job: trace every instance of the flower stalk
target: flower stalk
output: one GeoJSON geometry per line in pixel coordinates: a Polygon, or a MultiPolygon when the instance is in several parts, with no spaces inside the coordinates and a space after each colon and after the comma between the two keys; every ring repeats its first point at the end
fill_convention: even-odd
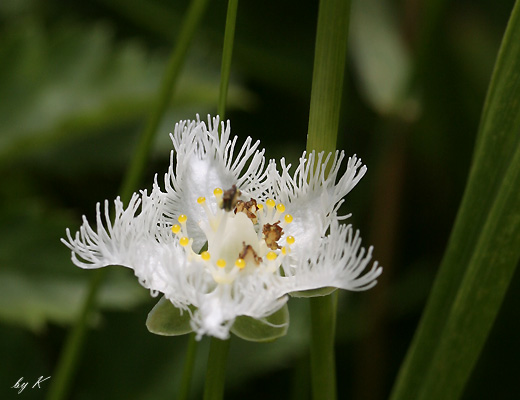
{"type": "Polygon", "coordinates": [[[181,379],[179,394],[176,400],[189,400],[189,395],[195,361],[196,352],[197,348],[197,343],[195,336],[192,332],[189,336],[187,349],[185,358],[183,371],[181,379]]]}
{"type": "Polygon", "coordinates": [[[204,391],[204,400],[222,400],[224,396],[225,376],[227,360],[230,342],[229,339],[223,340],[211,338],[210,349],[208,361],[208,366],[204,391]]]}
{"type": "Polygon", "coordinates": [[[312,389],[313,399],[337,399],[334,347],[336,319],[337,299],[337,291],[327,296],[314,297],[310,299],[311,317],[311,361],[312,389]]]}

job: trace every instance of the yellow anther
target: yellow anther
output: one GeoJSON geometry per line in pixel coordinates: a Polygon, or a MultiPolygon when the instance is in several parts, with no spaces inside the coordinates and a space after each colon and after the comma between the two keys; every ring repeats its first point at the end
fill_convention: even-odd
{"type": "Polygon", "coordinates": [[[215,188],[213,192],[215,196],[215,197],[219,197],[222,196],[223,192],[224,191],[220,188],[216,188],[216,190],[215,188]]]}
{"type": "Polygon", "coordinates": [[[276,259],[277,258],[277,254],[275,252],[271,251],[267,253],[266,258],[270,261],[272,261],[276,259]]]}
{"type": "Polygon", "coordinates": [[[198,204],[202,204],[205,203],[206,200],[205,197],[199,197],[197,200],[198,204]]]}
{"type": "Polygon", "coordinates": [[[179,223],[183,224],[184,223],[187,221],[187,216],[183,214],[181,214],[178,218],[179,223]]]}
{"type": "Polygon", "coordinates": [[[284,245],[284,247],[282,247],[281,251],[283,255],[286,255],[287,253],[287,249],[284,245]]]}
{"type": "Polygon", "coordinates": [[[226,264],[226,261],[223,259],[218,259],[216,263],[216,265],[220,268],[225,268],[226,264]]]}
{"type": "Polygon", "coordinates": [[[181,228],[181,226],[177,224],[176,224],[174,225],[173,225],[171,229],[174,234],[176,234],[180,232],[181,228]]]}
{"type": "Polygon", "coordinates": [[[283,213],[285,211],[285,207],[284,205],[280,203],[280,204],[277,205],[276,208],[279,213],[283,213]]]}
{"type": "Polygon", "coordinates": [[[189,243],[189,238],[185,237],[182,237],[179,241],[180,245],[184,247],[188,245],[189,243]]]}
{"type": "Polygon", "coordinates": [[[286,214],[284,218],[285,222],[289,224],[290,223],[294,220],[293,219],[292,215],[288,214],[286,214]]]}
{"type": "Polygon", "coordinates": [[[204,251],[200,254],[201,256],[201,258],[205,261],[209,261],[211,257],[210,258],[210,253],[208,251],[204,251]]]}
{"type": "Polygon", "coordinates": [[[296,239],[292,236],[288,236],[286,239],[286,242],[290,245],[294,244],[295,240],[296,239]]]}
{"type": "Polygon", "coordinates": [[[258,210],[262,210],[264,208],[263,204],[259,203],[257,205],[258,210]]]}
{"type": "Polygon", "coordinates": [[[235,263],[235,264],[239,269],[243,269],[246,265],[246,263],[244,259],[240,258],[238,258],[235,263]]]}
{"type": "Polygon", "coordinates": [[[272,199],[268,199],[266,202],[267,207],[271,209],[274,207],[275,207],[275,201],[272,199]]]}

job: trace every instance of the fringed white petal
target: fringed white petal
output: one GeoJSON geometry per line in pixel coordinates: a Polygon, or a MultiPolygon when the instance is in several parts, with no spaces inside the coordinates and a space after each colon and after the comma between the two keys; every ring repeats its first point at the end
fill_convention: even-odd
{"type": "MultiPolygon", "coordinates": [[[[130,254],[135,245],[146,238],[151,233],[144,228],[143,223],[147,222],[144,216],[146,210],[137,215],[138,209],[142,201],[138,194],[134,194],[131,199],[127,208],[125,209],[119,197],[114,201],[115,210],[114,223],[110,217],[110,208],[108,200],[105,201],[102,213],[101,204],[97,202],[96,211],[96,231],[92,228],[84,215],[83,224],[73,239],[69,229],[66,230],[67,240],[62,239],[63,243],[72,250],[72,261],[80,268],[97,268],[109,265],[126,265],[130,258],[130,254]]],[[[142,198],[148,198],[144,192],[142,198]]]]}
{"type": "Polygon", "coordinates": [[[229,331],[237,316],[249,316],[256,319],[265,318],[280,309],[287,302],[287,296],[277,296],[277,287],[273,286],[268,287],[262,283],[262,279],[254,279],[253,275],[237,281],[232,285],[219,285],[212,293],[199,293],[194,304],[198,309],[193,315],[191,324],[199,339],[204,335],[210,335],[224,340],[229,338],[229,331]]]}
{"type": "Polygon", "coordinates": [[[335,151],[334,158],[331,152],[327,156],[322,152],[317,154],[313,151],[308,155],[304,152],[293,175],[289,172],[292,166],[281,159],[281,173],[277,175],[273,184],[275,196],[280,201],[286,205],[287,212],[293,216],[294,222],[287,229],[289,233],[299,240],[294,244],[295,249],[304,249],[314,246],[314,242],[323,237],[333,219],[345,219],[350,215],[337,217],[337,211],[343,202],[343,198],[356,185],[366,172],[366,168],[356,156],[349,157],[345,172],[338,180],[339,171],[345,157],[344,152],[335,151]],[[330,171],[325,178],[326,165],[331,165],[330,171]]]}
{"type": "Polygon", "coordinates": [[[354,291],[368,290],[377,284],[376,278],[382,273],[382,268],[375,262],[367,269],[372,257],[372,246],[366,251],[361,246],[361,240],[358,230],[354,233],[351,225],[339,225],[336,219],[330,226],[330,233],[327,237],[323,238],[317,251],[302,252],[297,255],[297,259],[293,259],[293,263],[284,265],[285,277],[281,278],[283,289],[280,291],[302,291],[326,287],[334,287],[354,291]]]}
{"type": "Polygon", "coordinates": [[[258,150],[260,141],[253,143],[251,137],[247,138],[235,156],[237,137],[230,138],[230,124],[221,123],[221,135],[219,139],[219,118],[215,117],[212,121],[208,116],[208,125],[200,121],[182,121],[175,126],[174,132],[171,136],[174,148],[171,154],[170,168],[165,176],[165,184],[168,205],[164,216],[167,223],[174,224],[181,213],[188,216],[188,230],[194,241],[194,249],[200,249],[206,240],[198,225],[202,211],[196,200],[202,196],[211,201],[211,195],[214,189],[219,187],[225,190],[235,185],[241,190],[244,196],[259,197],[268,191],[268,183],[265,165],[264,150],[258,150]],[[174,153],[176,159],[174,164],[174,153]]]}
{"type": "Polygon", "coordinates": [[[126,209],[118,196],[114,202],[114,217],[111,219],[109,202],[105,201],[103,210],[98,202],[96,209],[96,231],[92,228],[85,217],[79,230],[73,238],[68,228],[66,232],[67,238],[61,240],[71,251],[72,262],[79,267],[87,269],[98,268],[110,265],[120,265],[133,269],[141,284],[155,293],[165,291],[174,269],[179,269],[179,264],[183,259],[183,255],[179,245],[171,240],[167,248],[163,245],[168,241],[159,242],[159,238],[168,236],[160,228],[157,223],[163,207],[161,193],[154,190],[150,196],[144,191],[140,194],[133,195],[126,209]]]}
{"type": "Polygon", "coordinates": [[[62,240],[72,252],[72,262],[82,268],[97,268],[109,265],[122,265],[133,269],[141,284],[156,294],[160,291],[177,307],[190,313],[192,326],[199,339],[203,334],[226,339],[236,318],[241,315],[262,319],[277,311],[287,300],[287,293],[331,286],[351,290],[366,290],[375,285],[382,268],[375,263],[368,269],[373,249],[363,250],[358,232],[354,233],[351,226],[340,226],[337,212],[345,196],[363,176],[366,169],[355,156],[348,159],[345,172],[340,173],[345,153],[303,155],[293,175],[282,158],[280,174],[273,160],[266,165],[263,150],[249,138],[237,149],[237,137],[231,138],[229,123],[220,125],[218,117],[205,122],[183,121],[176,125],[172,138],[174,149],[171,154],[171,164],[164,178],[165,193],[155,178],[150,196],[146,191],[133,195],[126,209],[118,197],[114,202],[115,209],[112,214],[107,200],[103,206],[97,204],[96,227],[91,227],[85,217],[79,231],[73,237],[67,229],[67,238],[62,240]],[[242,200],[252,198],[265,203],[263,211],[258,211],[258,225],[250,215],[228,212],[218,207],[213,191],[217,187],[226,190],[235,185],[243,192],[242,200]],[[264,240],[264,229],[274,229],[274,237],[264,240]],[[196,254],[208,240],[208,251],[205,256],[196,254]],[[187,215],[187,222],[177,220],[181,214],[187,215]],[[327,163],[331,165],[330,172],[325,175],[327,163]],[[276,231],[277,219],[281,220],[276,231]]]}
{"type": "Polygon", "coordinates": [[[291,203],[298,201],[309,203],[309,207],[318,208],[327,215],[333,212],[339,207],[338,203],[345,197],[366,173],[366,168],[356,156],[349,157],[346,170],[337,181],[338,174],[345,156],[343,151],[336,151],[332,160],[332,152],[326,156],[323,152],[318,153],[312,152],[308,155],[304,152],[292,177],[290,173],[291,164],[287,165],[282,157],[281,162],[282,171],[275,184],[275,193],[282,202],[291,203]],[[326,167],[331,164],[330,171],[325,178],[326,167]]]}

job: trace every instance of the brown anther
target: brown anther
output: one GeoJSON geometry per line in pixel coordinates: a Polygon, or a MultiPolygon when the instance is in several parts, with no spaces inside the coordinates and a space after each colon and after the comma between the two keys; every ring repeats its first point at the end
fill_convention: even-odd
{"type": "Polygon", "coordinates": [[[235,214],[238,212],[244,212],[251,221],[255,224],[258,222],[256,212],[258,209],[257,203],[255,199],[251,198],[250,201],[245,202],[240,200],[236,203],[235,214]]]}
{"type": "Polygon", "coordinates": [[[279,225],[280,221],[273,224],[268,224],[268,223],[263,226],[263,230],[264,238],[267,247],[273,250],[279,249],[280,247],[277,242],[283,234],[283,229],[279,225]]]}
{"type": "Polygon", "coordinates": [[[246,245],[244,241],[243,244],[243,248],[242,252],[239,253],[238,258],[244,259],[247,263],[252,263],[254,262],[257,266],[258,265],[263,261],[261,257],[259,257],[251,245],[246,245]]]}
{"type": "Polygon", "coordinates": [[[234,208],[238,201],[238,199],[241,194],[240,190],[237,189],[236,185],[233,185],[230,190],[225,190],[223,194],[222,201],[220,205],[220,207],[226,211],[230,211],[234,208]]]}

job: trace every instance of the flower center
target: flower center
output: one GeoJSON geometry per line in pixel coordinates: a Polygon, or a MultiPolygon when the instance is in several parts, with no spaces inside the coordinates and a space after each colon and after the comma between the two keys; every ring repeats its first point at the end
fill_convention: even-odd
{"type": "Polygon", "coordinates": [[[197,201],[203,212],[202,217],[198,222],[207,239],[208,249],[199,255],[194,252],[191,247],[192,241],[189,237],[186,225],[187,217],[183,214],[178,217],[179,224],[172,225],[172,231],[179,239],[179,244],[185,248],[189,260],[197,259],[205,263],[207,269],[212,276],[216,283],[231,283],[238,277],[244,274],[248,274],[259,269],[263,272],[274,273],[279,270],[283,260],[290,252],[290,247],[295,241],[294,237],[285,235],[284,228],[294,220],[290,214],[285,214],[285,207],[282,203],[277,205],[273,199],[268,199],[264,205],[251,198],[249,201],[240,200],[241,193],[234,184],[231,189],[224,191],[217,187],[213,193],[216,201],[209,205],[205,197],[200,197],[197,201]]]}

